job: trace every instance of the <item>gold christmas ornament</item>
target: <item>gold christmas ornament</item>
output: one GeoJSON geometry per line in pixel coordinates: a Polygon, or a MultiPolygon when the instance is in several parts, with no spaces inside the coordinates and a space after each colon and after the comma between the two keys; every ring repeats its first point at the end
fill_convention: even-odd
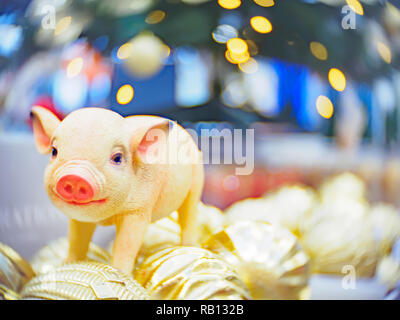
{"type": "Polygon", "coordinates": [[[123,61],[129,70],[135,75],[141,77],[151,77],[162,69],[164,59],[169,56],[169,48],[158,37],[151,33],[147,32],[143,32],[132,39],[131,41],[124,45],[124,54],[122,55],[123,61]]]}
{"type": "Polygon", "coordinates": [[[56,300],[148,300],[149,297],[145,290],[134,280],[111,266],[95,262],[82,262],[76,263],[66,264],[34,278],[25,286],[21,294],[23,299],[56,300]]]}
{"type": "Polygon", "coordinates": [[[312,189],[301,185],[284,186],[273,193],[266,194],[263,198],[253,198],[240,201],[234,204],[226,210],[226,225],[237,221],[248,220],[266,222],[274,224],[279,224],[288,229],[293,233],[297,235],[299,231],[300,222],[306,218],[310,213],[317,201],[317,197],[312,189]]]}
{"type": "Polygon", "coordinates": [[[241,221],[229,225],[219,232],[212,235],[203,247],[221,256],[227,263],[235,268],[241,279],[246,283],[250,290],[252,298],[257,299],[303,299],[308,298],[309,260],[308,256],[302,249],[296,237],[288,230],[278,225],[274,225],[263,222],[241,221]]]}
{"type": "Polygon", "coordinates": [[[16,292],[12,290],[1,284],[0,285],[0,300],[20,300],[20,295],[16,292]]]}
{"type": "MultiPolygon", "coordinates": [[[[31,261],[31,265],[34,271],[38,274],[45,273],[54,269],[62,265],[67,257],[69,244],[67,238],[60,238],[39,250],[34,256],[31,261]]],[[[87,261],[94,261],[106,264],[110,263],[110,254],[105,250],[98,246],[93,243],[90,243],[87,255],[87,261]]]]}
{"type": "Polygon", "coordinates": [[[309,255],[312,262],[312,272],[317,273],[343,275],[343,268],[347,266],[353,266],[359,277],[370,277],[374,274],[378,258],[378,247],[375,242],[373,226],[368,215],[368,207],[362,202],[344,197],[337,201],[330,201],[323,203],[314,209],[310,217],[301,224],[300,239],[305,250],[309,255]]]}
{"type": "Polygon", "coordinates": [[[397,208],[391,205],[382,203],[380,204],[374,205],[371,209],[369,216],[374,230],[375,239],[377,240],[380,254],[382,256],[389,254],[396,239],[400,238],[400,215],[397,208]]]}
{"type": "Polygon", "coordinates": [[[14,250],[10,247],[4,244],[0,243],[0,284],[14,291],[19,292],[25,283],[27,283],[35,274],[32,268],[28,262],[24,259],[14,250]]]}
{"type": "Polygon", "coordinates": [[[135,279],[145,287],[152,297],[156,299],[189,300],[241,300],[250,298],[247,287],[233,270],[232,267],[219,257],[208,250],[196,247],[192,247],[175,246],[160,250],[147,257],[137,269],[134,274],[135,279]]]}
{"type": "Polygon", "coordinates": [[[319,190],[319,193],[322,201],[341,201],[337,198],[349,198],[361,201],[365,201],[366,197],[366,186],[363,180],[356,175],[349,172],[345,172],[334,176],[326,180],[321,186],[319,190]]]}

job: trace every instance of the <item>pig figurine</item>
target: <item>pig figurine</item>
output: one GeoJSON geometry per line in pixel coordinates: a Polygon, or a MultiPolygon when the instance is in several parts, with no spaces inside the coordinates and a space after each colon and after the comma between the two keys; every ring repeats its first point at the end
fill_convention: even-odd
{"type": "Polygon", "coordinates": [[[53,204],[69,217],[69,250],[66,263],[85,259],[90,241],[97,225],[116,225],[116,233],[111,264],[125,273],[131,273],[147,227],[150,223],[164,217],[177,210],[182,233],[181,238],[182,245],[197,245],[196,223],[198,203],[202,192],[204,177],[201,153],[189,133],[177,124],[165,118],[153,116],[131,116],[125,118],[114,112],[103,108],[85,108],[73,111],[62,122],[50,111],[44,108],[35,106],[31,112],[35,142],[39,153],[52,155],[45,171],[44,178],[45,189],[53,204]],[[186,153],[186,160],[171,161],[166,155],[180,155],[186,153]]]}

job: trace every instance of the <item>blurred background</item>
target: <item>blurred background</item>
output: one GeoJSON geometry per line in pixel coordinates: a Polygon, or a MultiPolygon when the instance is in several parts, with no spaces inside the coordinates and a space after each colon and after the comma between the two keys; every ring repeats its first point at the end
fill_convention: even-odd
{"type": "MultiPolygon", "coordinates": [[[[28,113],[35,104],[50,109],[61,119],[74,110],[85,107],[109,108],[123,115],[150,114],[165,116],[199,133],[201,129],[255,129],[255,168],[251,175],[235,175],[235,165],[207,165],[203,202],[224,209],[241,199],[260,196],[285,185],[300,184],[317,188],[326,177],[345,171],[352,171],[365,183],[368,201],[372,203],[385,202],[397,207],[399,203],[400,179],[400,2],[391,0],[145,0],[1,0],[0,5],[0,211],[3,220],[0,231],[10,244],[19,241],[12,232],[5,233],[7,226],[46,223],[64,221],[63,215],[43,215],[44,211],[54,212],[44,192],[42,178],[47,158],[36,154],[28,113]]],[[[24,232],[25,241],[38,242],[37,237],[24,232]]],[[[56,228],[45,231],[50,235],[56,228]]]]}

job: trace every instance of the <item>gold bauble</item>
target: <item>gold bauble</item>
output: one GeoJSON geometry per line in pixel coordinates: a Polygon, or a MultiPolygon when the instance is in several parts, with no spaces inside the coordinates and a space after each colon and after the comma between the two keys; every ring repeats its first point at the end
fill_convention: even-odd
{"type": "Polygon", "coordinates": [[[32,268],[28,262],[24,259],[14,250],[10,247],[4,244],[0,243],[0,284],[14,291],[19,292],[25,283],[29,281],[35,274],[32,268]]]}
{"type": "MultiPolygon", "coordinates": [[[[38,274],[45,273],[54,269],[62,265],[67,257],[69,245],[67,238],[61,238],[54,241],[48,245],[39,250],[34,256],[31,260],[31,265],[34,271],[38,274]]],[[[111,258],[109,253],[105,250],[101,248],[93,243],[90,243],[87,255],[87,261],[93,261],[100,262],[105,264],[109,263],[111,258]]]]}
{"type": "Polygon", "coordinates": [[[294,234],[298,234],[300,222],[308,215],[317,201],[317,197],[312,189],[301,185],[292,185],[283,187],[274,192],[266,194],[263,198],[252,198],[243,200],[235,203],[225,211],[227,225],[237,221],[248,220],[266,222],[274,224],[279,224],[288,229],[294,234]]]}
{"type": "Polygon", "coordinates": [[[372,206],[369,216],[369,218],[372,224],[374,231],[375,238],[378,244],[380,256],[384,256],[390,253],[393,245],[396,239],[400,238],[400,215],[397,208],[391,205],[382,203],[372,206]]]}
{"type": "Polygon", "coordinates": [[[26,284],[21,294],[23,299],[56,300],[146,300],[150,298],[145,291],[135,280],[116,269],[110,266],[96,262],[81,262],[77,263],[65,264],[43,274],[39,275],[26,284]]]}
{"type": "Polygon", "coordinates": [[[229,265],[233,266],[243,281],[248,285],[253,299],[301,299],[310,298],[304,294],[309,293],[308,285],[309,273],[309,259],[307,255],[302,249],[296,237],[288,230],[280,226],[263,222],[247,221],[240,221],[227,226],[221,231],[211,236],[203,246],[221,256],[229,265]]]}
{"type": "Polygon", "coordinates": [[[127,52],[126,57],[123,61],[127,67],[135,76],[142,77],[150,77],[160,71],[163,65],[163,61],[168,54],[169,48],[157,37],[151,33],[145,32],[136,36],[129,42],[125,46],[127,52]]]}
{"type": "Polygon", "coordinates": [[[137,281],[142,284],[154,299],[191,300],[236,300],[249,299],[249,295],[247,287],[229,265],[222,259],[208,250],[196,247],[192,247],[175,246],[160,250],[147,257],[139,267],[135,271],[134,276],[137,281]]]}
{"type": "Polygon", "coordinates": [[[20,300],[21,297],[20,296],[18,293],[10,289],[5,286],[0,284],[0,300],[20,300]]]}
{"type": "Polygon", "coordinates": [[[319,193],[322,201],[339,201],[343,198],[348,198],[356,200],[363,201],[366,199],[367,188],[365,182],[358,176],[352,173],[348,172],[342,173],[331,177],[325,180],[319,189],[319,193]]]}
{"type": "Polygon", "coordinates": [[[343,270],[349,266],[354,267],[359,277],[369,277],[373,276],[378,259],[378,247],[375,241],[373,227],[368,215],[369,210],[365,203],[345,197],[337,201],[327,201],[316,207],[309,218],[302,222],[300,240],[305,250],[308,254],[312,262],[312,273],[343,275],[343,270]]]}

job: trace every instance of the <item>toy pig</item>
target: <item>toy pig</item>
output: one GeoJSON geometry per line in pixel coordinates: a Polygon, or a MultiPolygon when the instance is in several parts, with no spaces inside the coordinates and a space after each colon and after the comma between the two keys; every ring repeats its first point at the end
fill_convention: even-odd
{"type": "Polygon", "coordinates": [[[115,112],[100,108],[85,108],[74,111],[61,121],[47,109],[35,106],[32,110],[31,115],[35,140],[38,151],[43,154],[51,153],[51,159],[45,171],[44,180],[45,188],[52,203],[70,218],[69,235],[69,250],[67,262],[71,262],[85,259],[90,241],[97,225],[116,225],[116,233],[111,264],[127,274],[131,273],[147,227],[152,222],[168,215],[177,209],[182,232],[181,237],[182,245],[196,245],[197,239],[195,224],[197,216],[197,208],[202,192],[204,176],[202,161],[202,154],[187,131],[175,123],[165,118],[153,116],[132,116],[124,118],[115,112]],[[166,155],[178,155],[183,152],[189,155],[185,161],[170,160],[166,155]]]}

